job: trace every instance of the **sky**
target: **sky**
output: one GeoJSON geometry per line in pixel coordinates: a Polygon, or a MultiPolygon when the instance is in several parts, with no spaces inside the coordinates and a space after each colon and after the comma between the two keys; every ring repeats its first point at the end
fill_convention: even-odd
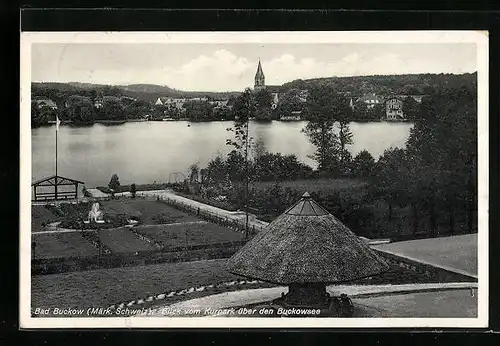
{"type": "Polygon", "coordinates": [[[261,61],[267,85],[279,85],[297,79],[339,76],[386,75],[425,73],[471,73],[477,70],[477,45],[469,43],[355,44],[317,44],[258,44],[252,43],[230,44],[177,43],[171,44],[80,43],[76,44],[46,43],[33,43],[32,48],[31,78],[33,82],[77,82],[116,85],[141,84],[156,84],[187,91],[240,91],[253,86],[257,63],[261,61]]]}

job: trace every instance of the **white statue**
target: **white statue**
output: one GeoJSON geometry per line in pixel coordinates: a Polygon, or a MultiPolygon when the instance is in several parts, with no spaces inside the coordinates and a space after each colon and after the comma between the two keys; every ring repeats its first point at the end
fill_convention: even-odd
{"type": "Polygon", "coordinates": [[[89,221],[93,221],[92,220],[97,223],[102,223],[103,221],[103,213],[100,209],[100,206],[98,202],[94,202],[92,206],[90,212],[89,210],[88,219],[89,221]]]}

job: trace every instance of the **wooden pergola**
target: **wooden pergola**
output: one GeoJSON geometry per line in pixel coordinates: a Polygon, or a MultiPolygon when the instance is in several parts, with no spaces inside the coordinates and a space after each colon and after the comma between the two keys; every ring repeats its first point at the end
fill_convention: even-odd
{"type": "Polygon", "coordinates": [[[47,177],[36,181],[32,183],[34,195],[34,201],[47,200],[74,199],[78,198],[78,185],[84,184],[84,182],[65,177],[55,175],[53,176],[47,177]],[[53,191],[47,192],[38,191],[38,188],[42,188],[45,187],[53,187],[53,191]],[[74,188],[69,191],[65,190],[64,191],[57,189],[61,186],[73,186],[74,188]]]}

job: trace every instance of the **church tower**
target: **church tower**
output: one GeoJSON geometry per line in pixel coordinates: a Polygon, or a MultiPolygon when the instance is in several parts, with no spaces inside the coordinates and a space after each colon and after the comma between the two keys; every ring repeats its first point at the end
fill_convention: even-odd
{"type": "Polygon", "coordinates": [[[260,58],[259,61],[257,71],[255,77],[255,82],[254,87],[255,91],[257,91],[265,88],[265,78],[261,65],[260,58]]]}

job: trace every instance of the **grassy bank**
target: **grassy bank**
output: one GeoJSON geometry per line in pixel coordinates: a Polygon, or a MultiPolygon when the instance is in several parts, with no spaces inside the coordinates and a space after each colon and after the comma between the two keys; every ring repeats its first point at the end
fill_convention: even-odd
{"type": "Polygon", "coordinates": [[[52,308],[56,307],[63,308],[77,307],[81,308],[96,307],[106,307],[114,303],[126,300],[130,300],[164,292],[168,290],[174,290],[201,285],[234,280],[238,278],[224,270],[225,260],[209,260],[204,261],[177,263],[170,263],[154,265],[122,268],[104,269],[60,274],[32,276],[32,307],[52,308]]]}

